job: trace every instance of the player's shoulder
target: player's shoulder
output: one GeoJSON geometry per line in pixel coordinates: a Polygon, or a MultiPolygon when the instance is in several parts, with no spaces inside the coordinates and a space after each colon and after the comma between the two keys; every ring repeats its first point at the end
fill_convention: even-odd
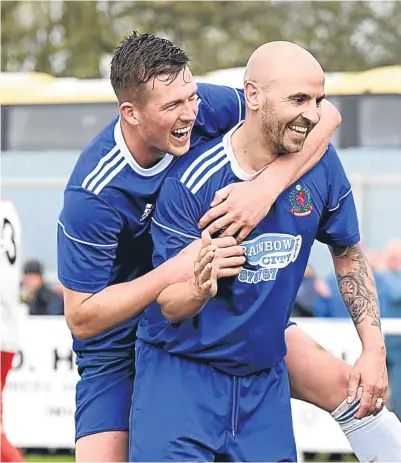
{"type": "Polygon", "coordinates": [[[236,102],[240,105],[241,103],[241,99],[243,94],[243,90],[227,86],[199,82],[197,85],[198,89],[197,93],[198,97],[198,103],[203,102],[207,104],[212,104],[214,105],[216,101],[216,97],[219,97],[220,101],[224,102],[228,100],[232,100],[236,102]]]}
{"type": "MultiPolygon", "coordinates": [[[[297,183],[300,182],[307,190],[312,191],[318,190],[320,195],[325,199],[328,195],[329,189],[332,182],[331,175],[332,165],[338,157],[337,153],[333,145],[329,144],[319,161],[310,170],[303,174],[297,183]]],[[[293,191],[295,184],[288,188],[293,191]]]]}
{"type": "Polygon", "coordinates": [[[342,166],[341,160],[339,155],[334,145],[330,143],[327,148],[324,157],[326,161],[327,167],[329,169],[337,168],[341,166],[342,166]]]}
{"type": "Polygon", "coordinates": [[[198,83],[198,90],[197,92],[199,109],[198,118],[206,117],[208,113],[218,114],[221,117],[232,117],[235,121],[239,121],[244,118],[243,109],[243,101],[244,99],[243,90],[227,86],[204,83],[198,83]]]}
{"type": "Polygon", "coordinates": [[[83,151],[79,157],[67,185],[67,189],[78,191],[84,190],[92,195],[104,198],[107,201],[118,202],[124,194],[124,191],[132,186],[132,182],[129,181],[134,171],[132,167],[133,160],[127,148],[121,132],[120,119],[116,117],[83,151]]]}
{"type": "Polygon", "coordinates": [[[118,147],[114,135],[115,126],[118,120],[117,116],[84,148],[79,157],[69,180],[68,184],[74,186],[78,186],[82,185],[87,177],[91,175],[94,177],[105,167],[112,161],[118,153],[118,147]]]}
{"type": "MultiPolygon", "coordinates": [[[[335,208],[338,203],[338,198],[344,196],[350,192],[351,186],[342,165],[336,149],[333,144],[329,144],[324,154],[317,164],[309,171],[302,176],[299,183],[305,188],[305,191],[309,191],[312,195],[315,194],[321,198],[327,207],[331,208],[335,208]]],[[[291,189],[293,192],[293,185],[291,189]]]]}
{"type": "Polygon", "coordinates": [[[339,161],[339,157],[337,151],[335,147],[332,143],[329,143],[323,156],[320,162],[326,167],[328,167],[331,163],[339,161]]]}
{"type": "Polygon", "coordinates": [[[102,130],[85,148],[80,155],[71,175],[67,186],[82,187],[98,196],[106,187],[116,183],[123,178],[125,173],[129,172],[130,157],[127,153],[127,149],[121,133],[119,117],[116,117],[111,123],[102,130]]]}
{"type": "Polygon", "coordinates": [[[214,139],[203,143],[194,147],[179,159],[171,169],[168,176],[176,178],[185,184],[187,179],[193,174],[197,172],[209,171],[216,162],[225,157],[224,142],[224,134],[214,139]]]}
{"type": "Polygon", "coordinates": [[[231,168],[230,139],[233,128],[229,132],[214,139],[197,146],[191,150],[178,161],[169,174],[170,180],[172,176],[185,188],[190,191],[192,195],[196,196],[205,200],[211,199],[216,191],[236,180],[231,168]]]}
{"type": "Polygon", "coordinates": [[[334,145],[330,143],[327,148],[322,158],[312,171],[312,175],[316,174],[321,177],[325,179],[329,187],[333,183],[343,182],[346,175],[339,155],[334,145]]]}
{"type": "Polygon", "coordinates": [[[330,143],[327,147],[323,155],[316,165],[308,172],[303,176],[306,178],[310,178],[314,179],[319,178],[322,180],[328,180],[332,168],[341,163],[339,159],[338,154],[334,146],[330,143]]]}

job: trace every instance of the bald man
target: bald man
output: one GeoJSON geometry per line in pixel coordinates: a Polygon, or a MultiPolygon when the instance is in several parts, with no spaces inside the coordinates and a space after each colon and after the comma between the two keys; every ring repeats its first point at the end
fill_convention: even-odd
{"type": "MultiPolygon", "coordinates": [[[[356,313],[355,300],[349,297],[347,301],[366,351],[363,361],[371,362],[378,391],[384,394],[386,385],[383,349],[374,286],[370,280],[371,273],[358,246],[359,232],[350,185],[332,146],[322,161],[309,173],[280,196],[275,207],[243,243],[247,262],[237,279],[218,280],[218,292],[213,270],[219,250],[207,246],[211,239],[206,232],[202,235],[206,252],[202,257],[210,260],[209,291],[201,291],[195,280],[170,286],[147,311],[139,327],[136,364],[137,369],[131,416],[130,461],[295,461],[296,453],[292,426],[288,377],[284,360],[286,349],[284,334],[291,308],[305,269],[312,244],[316,238],[332,246],[336,268],[344,288],[358,271],[358,289],[365,290],[364,310],[356,313]]],[[[324,97],[324,74],[319,64],[308,52],[292,44],[279,42],[265,45],[254,53],[248,63],[245,79],[246,119],[226,135],[191,151],[173,169],[162,190],[153,221],[152,232],[155,247],[154,264],[158,266],[200,235],[198,224],[217,191],[229,184],[254,178],[279,156],[299,152],[310,132],[320,120],[320,104],[324,97]]],[[[336,412],[336,417],[348,423],[354,412],[345,401],[336,412]]]]}

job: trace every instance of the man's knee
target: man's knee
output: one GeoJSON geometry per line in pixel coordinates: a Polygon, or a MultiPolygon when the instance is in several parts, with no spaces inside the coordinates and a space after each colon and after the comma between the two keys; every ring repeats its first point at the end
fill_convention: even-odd
{"type": "Polygon", "coordinates": [[[342,360],[333,356],[317,343],[306,333],[296,326],[291,326],[286,331],[286,338],[288,349],[288,354],[286,358],[290,377],[292,397],[310,402],[327,411],[333,411],[346,397],[351,366],[342,360]]]}
{"type": "Polygon", "coordinates": [[[112,431],[110,432],[103,432],[89,435],[79,438],[76,443],[76,462],[128,462],[128,431],[112,431]]]}

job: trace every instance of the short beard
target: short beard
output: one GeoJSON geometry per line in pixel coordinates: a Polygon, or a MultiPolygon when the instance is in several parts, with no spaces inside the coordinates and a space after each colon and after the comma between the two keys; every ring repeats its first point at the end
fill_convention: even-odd
{"type": "Polygon", "coordinates": [[[270,100],[267,96],[263,103],[261,117],[261,129],[263,137],[267,147],[273,154],[277,156],[281,155],[288,154],[288,152],[285,148],[280,142],[280,129],[275,119],[275,115],[270,100]]]}

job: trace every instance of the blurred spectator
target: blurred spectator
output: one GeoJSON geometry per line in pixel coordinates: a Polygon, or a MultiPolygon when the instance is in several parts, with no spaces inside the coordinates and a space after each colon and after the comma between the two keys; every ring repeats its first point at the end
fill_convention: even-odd
{"type": "Polygon", "coordinates": [[[24,267],[23,285],[24,301],[29,308],[30,315],[63,315],[64,311],[62,298],[45,283],[43,278],[44,270],[42,263],[37,260],[27,261],[24,267]]]}
{"type": "MultiPolygon", "coordinates": [[[[337,318],[348,318],[349,314],[348,310],[342,299],[339,289],[335,273],[334,272],[326,277],[325,281],[327,289],[327,294],[320,293],[319,297],[316,299],[314,308],[316,316],[320,317],[337,318]]],[[[381,271],[384,267],[384,255],[378,251],[372,250],[366,250],[365,254],[369,263],[371,266],[375,280],[378,294],[380,310],[383,314],[385,303],[385,290],[383,280],[383,274],[381,271]]]]}
{"type": "MultiPolygon", "coordinates": [[[[389,318],[401,318],[401,241],[395,241],[388,244],[385,254],[386,260],[387,270],[382,273],[383,284],[385,288],[385,293],[386,297],[383,315],[389,318]]],[[[401,335],[389,335],[385,339],[386,341],[387,355],[392,409],[401,420],[401,335]]]]}
{"type": "Polygon", "coordinates": [[[314,307],[318,298],[328,296],[328,290],[324,281],[316,275],[313,268],[309,264],[306,268],[303,280],[299,289],[292,313],[292,316],[297,317],[315,317],[315,312],[314,307]]]}
{"type": "Polygon", "coordinates": [[[383,318],[386,304],[386,286],[384,282],[383,273],[386,267],[385,257],[384,253],[374,250],[367,250],[365,253],[369,263],[372,269],[376,285],[378,296],[380,313],[383,318]]]}

